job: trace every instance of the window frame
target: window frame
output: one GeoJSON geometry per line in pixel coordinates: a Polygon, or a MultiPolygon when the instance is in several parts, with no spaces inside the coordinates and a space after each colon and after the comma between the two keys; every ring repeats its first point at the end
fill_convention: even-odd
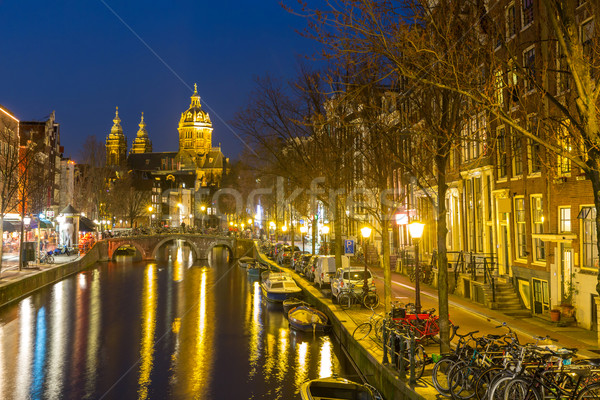
{"type": "Polygon", "coordinates": [[[546,262],[546,249],[544,241],[542,239],[533,237],[537,234],[544,234],[544,228],[544,199],[542,194],[532,194],[530,197],[530,209],[533,253],[533,262],[546,262]]]}
{"type": "Polygon", "coordinates": [[[523,262],[527,257],[527,239],[525,197],[523,196],[515,196],[513,199],[514,214],[515,234],[515,259],[523,262]],[[517,203],[521,203],[522,209],[517,206],[517,203]],[[522,215],[518,214],[522,213],[522,215]]]}

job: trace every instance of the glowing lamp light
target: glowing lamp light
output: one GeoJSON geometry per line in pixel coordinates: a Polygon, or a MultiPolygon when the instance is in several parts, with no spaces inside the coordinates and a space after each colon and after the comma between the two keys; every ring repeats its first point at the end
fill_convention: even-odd
{"type": "Polygon", "coordinates": [[[231,226],[235,225],[234,224],[233,221],[230,221],[229,224],[231,226]]]}
{"type": "Polygon", "coordinates": [[[248,220],[248,224],[251,225],[253,221],[250,217],[248,220]]]}
{"type": "Polygon", "coordinates": [[[306,226],[301,226],[300,228],[300,232],[304,234],[307,233],[308,229],[306,226]]]}
{"type": "Polygon", "coordinates": [[[151,206],[149,206],[148,209],[149,212],[152,212],[153,211],[153,207],[151,206]]]}
{"type": "Polygon", "coordinates": [[[327,234],[328,234],[330,229],[329,226],[325,225],[322,228],[322,233],[326,235],[327,234]]]}
{"type": "Polygon", "coordinates": [[[372,229],[366,226],[360,229],[361,233],[361,234],[363,238],[367,238],[370,237],[372,229]]]}
{"type": "Polygon", "coordinates": [[[287,227],[285,224],[284,226],[282,226],[281,230],[283,231],[281,232],[286,232],[287,231],[287,227]]]}
{"type": "Polygon", "coordinates": [[[270,220],[269,225],[271,229],[275,229],[276,227],[276,226],[275,222],[271,221],[270,220]]]}
{"type": "Polygon", "coordinates": [[[31,221],[31,218],[27,216],[25,217],[24,217],[23,221],[25,225],[28,225],[26,226],[30,225],[31,221]]]}
{"type": "Polygon", "coordinates": [[[203,205],[202,204],[200,208],[203,213],[206,209],[207,208],[203,205]]]}
{"type": "Polygon", "coordinates": [[[425,225],[425,224],[416,221],[409,224],[409,231],[412,237],[416,239],[420,239],[422,236],[425,225]]]}

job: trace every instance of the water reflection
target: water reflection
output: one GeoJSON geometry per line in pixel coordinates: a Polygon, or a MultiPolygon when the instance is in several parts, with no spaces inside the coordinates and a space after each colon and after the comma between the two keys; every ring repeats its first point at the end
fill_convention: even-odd
{"type": "Polygon", "coordinates": [[[145,273],[146,276],[142,298],[143,302],[142,313],[143,311],[142,328],[143,333],[141,342],[140,365],[138,399],[144,399],[148,398],[148,388],[150,384],[150,374],[152,369],[154,350],[154,339],[156,320],[156,304],[157,298],[156,291],[155,264],[151,263],[147,265],[145,273]]]}
{"type": "Polygon", "coordinates": [[[191,262],[190,249],[181,243],[173,242],[160,251],[161,259],[155,263],[125,262],[103,264],[93,271],[87,271],[68,278],[0,311],[0,398],[13,399],[43,398],[112,399],[128,398],[149,399],[285,399],[297,397],[300,385],[306,380],[335,373],[343,375],[344,370],[338,359],[338,350],[329,336],[291,331],[281,306],[265,302],[257,280],[247,278],[245,270],[232,263],[230,253],[218,248],[209,261],[191,262]]]}

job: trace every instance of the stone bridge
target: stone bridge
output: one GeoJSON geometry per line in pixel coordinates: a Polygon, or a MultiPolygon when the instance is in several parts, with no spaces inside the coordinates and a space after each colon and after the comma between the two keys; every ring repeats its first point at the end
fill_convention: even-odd
{"type": "Polygon", "coordinates": [[[135,236],[111,238],[106,240],[107,246],[107,251],[106,258],[110,260],[114,258],[115,251],[121,247],[126,246],[130,246],[135,247],[140,254],[143,260],[154,260],[160,247],[165,243],[176,240],[182,240],[190,246],[194,253],[195,259],[206,259],[214,247],[221,246],[228,248],[234,258],[239,258],[246,255],[250,256],[254,256],[254,242],[250,239],[242,239],[226,236],[216,236],[196,234],[174,233],[170,234],[164,234],[135,236]]]}

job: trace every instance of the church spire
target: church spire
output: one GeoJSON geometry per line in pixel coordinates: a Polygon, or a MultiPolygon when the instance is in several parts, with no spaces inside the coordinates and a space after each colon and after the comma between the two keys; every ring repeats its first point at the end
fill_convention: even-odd
{"type": "Polygon", "coordinates": [[[115,113],[115,117],[113,120],[114,124],[112,128],[111,129],[111,134],[122,135],[123,135],[123,131],[122,128],[120,124],[121,120],[119,117],[118,111],[118,107],[117,105],[115,113]]]}
{"type": "Polygon", "coordinates": [[[122,166],[125,162],[127,150],[127,141],[120,124],[121,120],[118,113],[118,107],[116,107],[115,116],[113,120],[113,125],[109,134],[106,140],[106,157],[108,166],[122,166]]]}
{"type": "Polygon", "coordinates": [[[141,120],[139,124],[139,129],[136,138],[134,139],[131,151],[132,154],[147,153],[152,152],[152,144],[148,137],[148,134],[146,129],[146,125],[144,121],[144,114],[142,111],[141,116],[141,120]]]}
{"type": "Polygon", "coordinates": [[[191,97],[191,101],[190,108],[195,108],[195,107],[199,108],[201,107],[200,98],[197,91],[197,85],[195,82],[194,87],[194,92],[192,96],[191,97]]]}

